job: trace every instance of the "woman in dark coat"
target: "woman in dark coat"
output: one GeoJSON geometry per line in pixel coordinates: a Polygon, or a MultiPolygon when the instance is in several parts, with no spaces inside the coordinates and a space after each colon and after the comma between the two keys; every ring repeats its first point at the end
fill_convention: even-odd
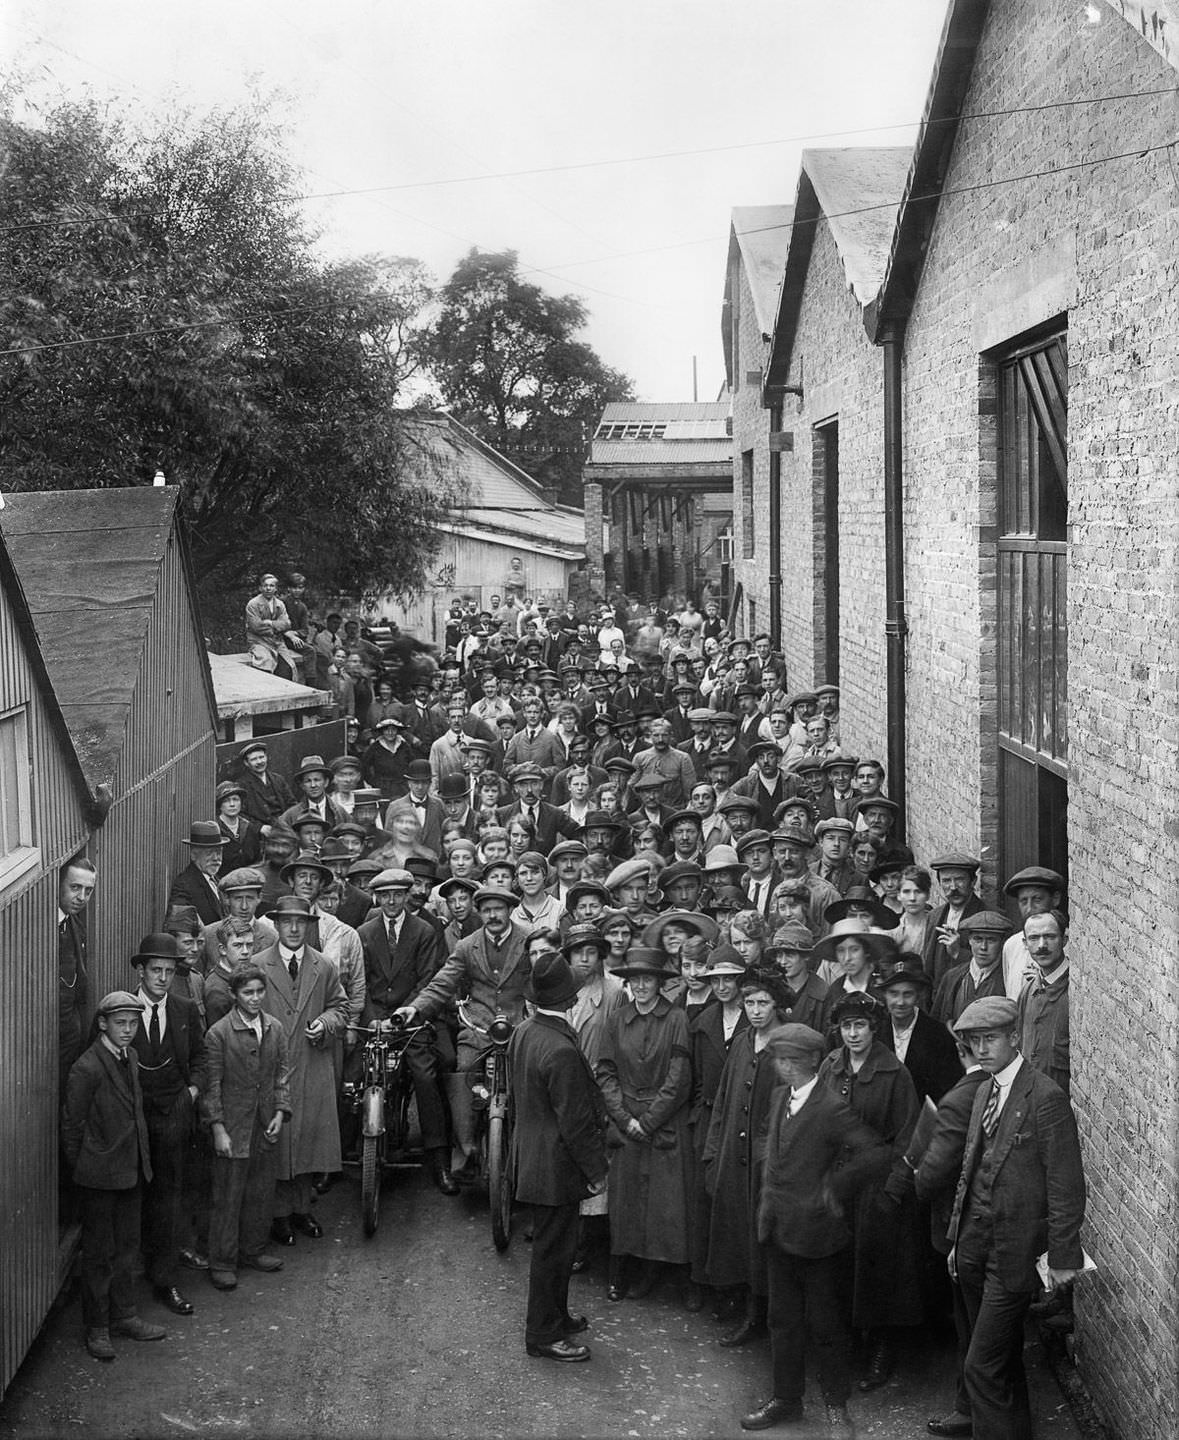
{"type": "Polygon", "coordinates": [[[604,1027],[595,1074],[612,1124],[607,1143],[612,1149],[608,1187],[611,1240],[611,1258],[608,1295],[611,1300],[622,1300],[628,1292],[626,1256],[646,1261],[632,1292],[638,1298],[651,1292],[661,1265],[685,1266],[688,1260],[688,1203],[691,1169],[689,1118],[691,1079],[688,1031],[684,1012],[660,993],[660,984],[673,975],[659,950],[633,945],[624,964],[612,973],[629,982],[632,998],[610,1015],[604,1027]]]}
{"type": "MultiPolygon", "coordinates": [[[[703,1308],[702,1286],[712,1288],[707,1273],[707,1263],[712,1201],[705,1184],[704,1155],[717,1090],[735,1035],[749,1027],[738,986],[746,971],[732,947],[722,946],[713,953],[705,969],[713,997],[712,1003],[700,1006],[689,1023],[693,1081],[691,1113],[693,1164],[693,1181],[690,1210],[691,1283],[695,1288],[689,1295],[689,1309],[703,1308]]],[[[715,1318],[727,1318],[733,1310],[728,1298],[717,1292],[715,1318]]],[[[684,965],[694,964],[690,955],[692,940],[684,946],[684,965]]]]}
{"type": "Polygon", "coordinates": [[[739,1287],[745,1294],[744,1316],[738,1325],[719,1340],[725,1346],[741,1345],[766,1331],[767,1284],[760,1250],[755,1238],[757,1204],[760,1192],[760,1143],[764,1137],[773,1090],[778,1078],[766,1046],[771,1031],[789,1017],[792,994],[776,970],[747,970],[740,987],[749,1027],[734,1036],[716,1096],[703,1157],[707,1186],[712,1197],[706,1277],[716,1288],[739,1287]]]}
{"type": "Polygon", "coordinates": [[[834,1000],[829,1017],[841,1040],[839,1048],[827,1056],[819,1071],[819,1082],[846,1101],[856,1116],[892,1147],[895,1162],[885,1180],[862,1189],[855,1201],[849,1285],[852,1324],[870,1335],[868,1368],[860,1383],[861,1390],[872,1390],[886,1383],[893,1369],[892,1331],[921,1324],[923,1318],[920,1241],[916,1202],[903,1168],[903,1156],[918,1116],[919,1106],[911,1075],[895,1054],[876,1038],[877,1030],[887,1022],[883,1005],[870,994],[855,992],[834,1000]]]}

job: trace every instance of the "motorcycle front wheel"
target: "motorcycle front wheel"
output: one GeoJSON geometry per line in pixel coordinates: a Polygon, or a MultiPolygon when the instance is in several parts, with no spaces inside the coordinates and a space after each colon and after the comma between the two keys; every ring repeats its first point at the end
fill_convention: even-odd
{"type": "Polygon", "coordinates": [[[505,1117],[496,1115],[490,1118],[488,1136],[488,1172],[492,1233],[496,1249],[502,1253],[510,1244],[512,1198],[509,1157],[509,1136],[505,1117]]]}
{"type": "Polygon", "coordinates": [[[380,1137],[367,1135],[362,1138],[362,1173],[361,1194],[363,1230],[366,1236],[371,1236],[376,1232],[379,1222],[380,1194],[382,1171],[380,1151],[380,1137]]]}

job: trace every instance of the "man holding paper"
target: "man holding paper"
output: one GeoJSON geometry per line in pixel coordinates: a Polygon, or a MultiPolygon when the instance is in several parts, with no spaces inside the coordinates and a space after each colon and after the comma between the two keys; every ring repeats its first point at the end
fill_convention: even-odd
{"type": "Polygon", "coordinates": [[[1036,1071],[1019,1053],[1018,1009],[1007,997],[990,997],[972,1002],[953,1026],[986,1076],[976,1092],[967,1129],[948,1236],[954,1247],[949,1256],[951,1272],[960,1288],[971,1330],[963,1374],[970,1400],[974,1440],[1031,1440],[1031,1421],[1022,1356],[1024,1319],[1038,1286],[1036,1258],[1047,1251],[1049,1290],[1068,1284],[1082,1268],[1084,1259],[1079,1237],[1085,1211],[1085,1186],[1076,1123],[1067,1097],[1052,1080],[1036,1071]]]}

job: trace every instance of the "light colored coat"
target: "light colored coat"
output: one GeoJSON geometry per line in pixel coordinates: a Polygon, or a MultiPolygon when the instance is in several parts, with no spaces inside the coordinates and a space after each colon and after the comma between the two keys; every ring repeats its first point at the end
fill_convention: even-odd
{"type": "Polygon", "coordinates": [[[263,1128],[269,1125],[277,1111],[282,1110],[289,1121],[291,1113],[288,1048],[284,1026],[268,1014],[262,1013],[263,1034],[260,1046],[253,1030],[242,1018],[235,1006],[209,1029],[205,1037],[205,1071],[201,1110],[209,1124],[223,1123],[230,1137],[232,1159],[248,1159],[256,1119],[263,1128]]]}

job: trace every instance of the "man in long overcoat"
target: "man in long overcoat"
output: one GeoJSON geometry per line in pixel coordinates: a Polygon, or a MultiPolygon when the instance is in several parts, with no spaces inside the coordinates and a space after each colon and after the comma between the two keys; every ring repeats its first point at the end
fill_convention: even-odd
{"type": "Polygon", "coordinates": [[[525,1340],[528,1355],[564,1362],[589,1360],[589,1347],[569,1340],[587,1326],[584,1317],[571,1317],[568,1308],[568,1289],[577,1246],[579,1202],[606,1185],[605,1112],[599,1091],[567,1016],[578,995],[578,985],[564,956],[554,953],[540,956],[532,971],[532,995],[537,1011],[514,1032],[509,1051],[514,1117],[512,1159],[517,1200],[532,1207],[533,1233],[525,1340]]]}
{"type": "Polygon", "coordinates": [[[306,944],[306,932],[313,915],[305,902],[294,895],[279,896],[270,917],[278,930],[279,944],[259,953],[254,960],[267,979],[265,1010],[284,1025],[287,1037],[292,1118],[279,1135],[273,1237],[277,1244],[294,1244],[294,1227],[314,1239],[322,1235],[322,1228],[310,1213],[313,1176],[339,1170],[341,1164],[332,1040],[345,1033],[347,999],[335,967],[323,955],[306,944]]]}

